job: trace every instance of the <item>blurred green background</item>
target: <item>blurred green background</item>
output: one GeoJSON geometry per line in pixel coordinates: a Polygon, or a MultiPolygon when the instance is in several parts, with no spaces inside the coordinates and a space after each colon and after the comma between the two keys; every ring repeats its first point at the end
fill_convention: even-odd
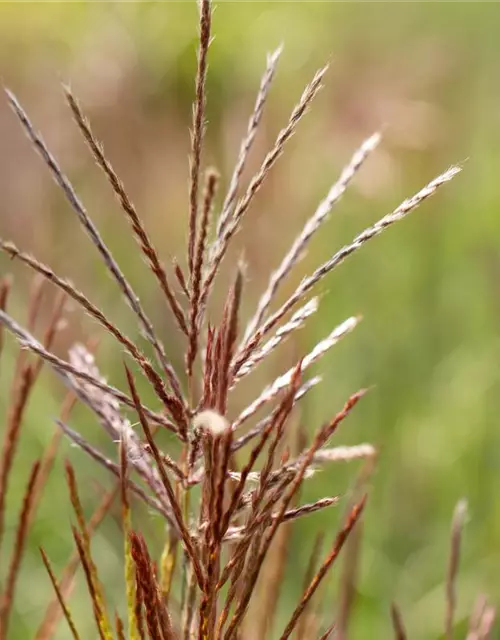
{"type": "MultiPolygon", "coordinates": [[[[221,293],[236,259],[243,251],[249,267],[244,311],[250,315],[270,272],[361,141],[382,126],[385,138],[318,236],[280,296],[359,231],[389,211],[453,163],[465,161],[463,173],[407,219],[358,252],[320,285],[321,310],[297,341],[240,387],[234,411],[305,351],[349,315],[363,314],[363,323],[314,368],[325,380],[304,402],[301,419],[311,430],[340,407],[348,395],[362,386],[374,386],[336,436],[335,444],[371,442],[381,451],[366,516],[352,638],[389,638],[389,604],[397,598],[413,640],[443,636],[444,590],[451,516],[456,502],[464,496],[470,504],[460,573],[457,633],[464,637],[467,617],[478,594],[484,592],[496,603],[500,596],[500,504],[497,497],[500,478],[500,214],[500,48],[498,42],[500,6],[493,3],[409,3],[219,2],[215,12],[208,81],[207,142],[203,163],[218,166],[226,187],[268,53],[284,41],[285,47],[250,163],[255,170],[315,70],[330,60],[325,86],[253,205],[217,285],[221,293]]],[[[0,70],[2,83],[14,91],[62,164],[152,316],[176,365],[182,365],[181,341],[103,177],[99,174],[71,119],[59,83],[70,82],[164,257],[185,257],[189,131],[194,81],[197,13],[195,3],[2,3],[0,7],[0,70]]],[[[140,339],[134,321],[66,203],[20,129],[5,100],[0,100],[0,233],[71,278],[131,336],[140,339]]],[[[41,543],[58,570],[72,551],[69,505],[62,470],[63,454],[76,465],[89,514],[109,477],[65,442],[34,527],[24,561],[9,637],[15,640],[33,637],[51,590],[37,550],[41,543]]],[[[10,485],[6,544],[0,565],[2,576],[29,466],[50,438],[63,390],[47,371],[30,405],[10,485]]],[[[294,528],[292,562],[280,603],[279,631],[298,595],[315,534],[322,529],[330,540],[341,513],[333,510],[307,518],[294,528]]],[[[92,334],[101,337],[98,365],[114,384],[123,386],[122,351],[76,309],[57,349],[62,355],[71,343],[92,334]]],[[[96,534],[94,547],[112,604],[123,607],[120,531],[111,517],[96,534]]],[[[355,464],[325,469],[307,484],[303,500],[344,492],[355,478],[355,464]]],[[[14,273],[17,284],[11,312],[24,322],[29,274],[0,256],[0,272],[14,273]]],[[[83,638],[95,637],[88,599],[80,581],[71,602],[83,638]]],[[[79,409],[70,422],[112,454],[113,450],[88,413],[79,409]]],[[[15,346],[10,340],[1,372],[1,409],[5,410],[15,346]]],[[[139,508],[139,523],[160,542],[161,521],[139,508]]],[[[338,566],[324,594],[327,619],[334,615],[338,566]]],[[[57,638],[68,638],[64,622],[57,638]]]]}

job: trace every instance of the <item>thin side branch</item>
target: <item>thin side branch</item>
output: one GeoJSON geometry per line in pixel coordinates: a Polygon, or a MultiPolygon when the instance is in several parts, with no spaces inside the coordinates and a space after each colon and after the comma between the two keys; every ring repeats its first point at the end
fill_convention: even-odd
{"type": "Polygon", "coordinates": [[[253,112],[248,123],[246,137],[242,140],[238,157],[230,182],[230,184],[217,225],[217,231],[216,236],[220,240],[232,213],[240,182],[246,163],[248,156],[256,136],[266,100],[274,77],[278,61],[283,49],[282,45],[272,53],[267,55],[267,64],[266,69],[262,77],[253,112]]]}
{"type": "Polygon", "coordinates": [[[190,278],[192,280],[194,264],[197,229],[198,199],[198,188],[201,163],[201,156],[204,132],[205,94],[205,88],[207,68],[207,57],[211,34],[211,0],[200,0],[200,30],[197,73],[196,78],[196,94],[193,109],[193,127],[191,135],[190,179],[189,194],[189,229],[188,252],[188,263],[190,278]]]}
{"type": "Polygon", "coordinates": [[[119,202],[129,221],[140,248],[146,259],[153,273],[157,279],[181,331],[187,335],[188,331],[184,313],[169,283],[165,269],[144,225],[128,195],[123,184],[105,154],[102,145],[95,137],[91,129],[90,125],[70,87],[64,85],[64,91],[75,120],[97,163],[108,179],[119,202]]]}

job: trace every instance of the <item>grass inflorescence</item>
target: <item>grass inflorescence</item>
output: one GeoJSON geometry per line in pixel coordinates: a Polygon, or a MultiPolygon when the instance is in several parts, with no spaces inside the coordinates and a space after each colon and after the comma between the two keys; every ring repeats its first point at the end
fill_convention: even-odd
{"type": "MultiPolygon", "coordinates": [[[[15,96],[7,91],[7,99],[25,132],[49,170],[134,315],[155,361],[71,282],[11,242],[0,238],[0,249],[36,273],[24,328],[8,313],[10,279],[0,281],[0,327],[15,335],[20,345],[10,397],[0,467],[0,547],[3,541],[7,491],[27,402],[43,365],[53,370],[68,390],[52,440],[29,472],[6,579],[0,599],[0,640],[6,640],[24,547],[63,434],[113,476],[114,486],[104,495],[88,522],[85,518],[72,465],[66,462],[66,478],[76,523],[72,530],[76,550],[62,574],[57,577],[45,549],[40,553],[55,593],[36,634],[38,640],[52,638],[63,615],[73,638],[80,638],[69,602],[74,586],[76,567],[82,565],[99,638],[232,640],[246,637],[315,638],[346,637],[352,612],[355,574],[368,482],[378,453],[371,444],[332,447],[331,439],[367,391],[355,391],[311,437],[295,426],[294,417],[302,399],[322,378],[307,376],[309,367],[357,327],[360,317],[350,317],[324,337],[292,367],[273,380],[236,415],[228,404],[235,387],[318,311],[319,299],[308,295],[326,275],[389,226],[403,219],[460,172],[458,165],[449,168],[326,259],[273,311],[279,290],[364,163],[374,153],[382,138],[378,131],[363,141],[272,273],[252,315],[245,321],[242,310],[245,293],[245,267],[238,263],[219,316],[209,318],[210,299],[228,249],[260,190],[321,88],[328,67],[322,67],[312,78],[255,174],[244,187],[242,180],[281,54],[281,48],[270,54],[228,187],[216,216],[221,179],[215,168],[203,166],[208,56],[213,33],[211,0],[200,1],[199,44],[191,136],[188,225],[185,260],[174,260],[170,273],[71,88],[64,87],[65,98],[81,134],[114,193],[176,325],[184,350],[184,371],[174,367],[164,345],[137,294],[107,246],[70,181],[15,96]],[[338,508],[345,505],[340,527],[321,559],[323,531],[313,546],[300,597],[282,630],[277,628],[276,613],[290,539],[290,523],[323,509],[338,508]],[[127,354],[125,390],[110,385],[102,375],[94,358],[95,345],[73,345],[66,360],[52,350],[70,299],[102,327],[127,354]],[[121,504],[126,620],[110,609],[91,548],[92,535],[117,498],[121,504]],[[355,460],[365,461],[350,496],[328,496],[303,504],[300,488],[323,464],[355,460]],[[75,402],[84,402],[116,446],[116,459],[110,459],[69,425],[75,402]],[[313,604],[321,585],[342,552],[346,557],[335,620],[320,620],[313,604]],[[131,495],[136,496],[165,520],[165,540],[161,557],[154,558],[139,524],[134,522],[131,495]],[[40,301],[47,282],[59,292],[41,339],[36,338],[40,301]],[[154,435],[166,429],[179,440],[181,453],[177,458],[160,448],[154,435]],[[147,406],[141,398],[137,378],[141,375],[154,392],[155,406],[147,406]],[[247,614],[261,582],[267,595],[248,620],[247,614]]],[[[453,637],[457,574],[465,506],[460,502],[453,519],[444,626],[447,639],[453,637]]],[[[469,639],[489,638],[495,615],[494,608],[481,598],[471,618],[469,639]]],[[[404,616],[395,602],[389,611],[396,639],[406,638],[404,616]]]]}

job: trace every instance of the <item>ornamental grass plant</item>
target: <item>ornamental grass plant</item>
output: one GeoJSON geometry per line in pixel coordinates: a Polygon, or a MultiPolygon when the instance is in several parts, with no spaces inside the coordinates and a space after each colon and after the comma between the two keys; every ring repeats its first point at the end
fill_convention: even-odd
{"type": "MultiPolygon", "coordinates": [[[[341,407],[332,407],[331,418],[310,432],[300,421],[300,403],[321,381],[321,375],[310,375],[310,367],[355,329],[361,318],[352,316],[319,338],[313,349],[301,355],[236,412],[231,399],[237,386],[300,330],[321,305],[315,288],[324,277],[386,229],[406,217],[461,171],[460,165],[447,169],[336,251],[320,259],[317,266],[281,301],[289,276],[365,162],[375,153],[382,136],[377,131],[361,143],[284,255],[277,255],[274,268],[252,314],[243,314],[248,269],[243,258],[235,261],[221,309],[212,303],[222,264],[232,257],[227,253],[261,189],[322,87],[327,67],[321,67],[312,77],[253,176],[243,179],[282,51],[270,53],[231,175],[222,180],[217,169],[206,165],[204,157],[208,62],[212,36],[211,0],[200,1],[199,40],[191,132],[186,243],[175,260],[164,260],[70,86],[63,87],[67,104],[92,157],[114,193],[134,239],[176,327],[176,335],[162,336],[94,223],[82,199],[16,96],[7,89],[6,96],[15,117],[58,186],[138,325],[144,342],[134,341],[77,285],[9,240],[0,238],[0,250],[35,274],[23,322],[10,313],[11,279],[3,277],[0,287],[0,350],[8,332],[19,342],[5,421],[0,468],[0,548],[4,540],[6,510],[18,508],[19,514],[0,599],[0,640],[9,639],[9,622],[15,599],[24,597],[16,588],[28,537],[63,437],[69,439],[93,464],[108,470],[113,486],[103,492],[90,518],[86,517],[71,456],[65,461],[65,480],[74,515],[71,531],[75,550],[61,575],[57,575],[43,544],[39,554],[55,594],[38,625],[37,640],[51,639],[61,623],[67,625],[66,637],[81,638],[70,606],[76,579],[86,581],[97,637],[138,640],[291,638],[348,638],[350,618],[355,614],[355,587],[364,514],[378,451],[371,444],[337,446],[336,435],[368,390],[354,390],[341,407]],[[8,489],[27,406],[43,367],[51,370],[66,390],[52,439],[41,456],[27,470],[23,504],[9,505],[8,489]],[[341,511],[341,524],[337,532],[319,530],[305,575],[297,577],[304,587],[283,628],[277,624],[276,615],[294,522],[322,510],[341,511]],[[109,606],[102,571],[92,552],[92,536],[103,519],[111,516],[115,504],[123,538],[123,615],[109,606]],[[110,334],[123,355],[124,387],[113,386],[106,378],[106,363],[99,358],[98,340],[73,344],[65,358],[54,347],[67,319],[70,304],[93,320],[96,331],[110,334]],[[300,489],[324,466],[353,460],[361,461],[349,491],[303,501],[300,489]],[[110,457],[71,425],[76,404],[83,403],[114,445],[114,456],[110,457]],[[141,503],[164,524],[161,554],[152,551],[142,517],[137,517],[135,507],[141,503]],[[338,601],[333,606],[321,607],[323,586],[327,580],[340,580],[338,601]],[[185,360],[182,367],[173,364],[167,345],[181,342],[185,360]],[[54,293],[51,316],[41,313],[42,300],[49,286],[54,293]],[[155,402],[145,402],[139,388],[148,384],[155,402]],[[177,442],[169,448],[158,443],[162,432],[177,442]]],[[[460,501],[453,517],[444,603],[443,633],[448,640],[454,637],[458,566],[466,505],[460,501]]],[[[470,619],[469,640],[490,638],[496,611],[481,594],[470,619]]],[[[395,601],[386,614],[391,618],[395,638],[407,638],[403,613],[395,601]]],[[[52,421],[52,416],[38,416],[41,422],[52,421]]]]}

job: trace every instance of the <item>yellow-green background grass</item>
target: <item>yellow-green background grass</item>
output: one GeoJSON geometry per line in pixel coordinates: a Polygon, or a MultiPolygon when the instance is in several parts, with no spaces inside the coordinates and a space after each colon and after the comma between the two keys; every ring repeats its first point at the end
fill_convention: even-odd
{"type": "MultiPolygon", "coordinates": [[[[301,419],[309,430],[338,409],[348,394],[361,386],[375,385],[334,439],[337,444],[373,442],[381,451],[365,520],[362,560],[352,638],[381,638],[389,635],[389,601],[397,597],[413,638],[440,638],[444,615],[443,596],[451,514],[458,498],[467,497],[470,507],[460,578],[459,620],[463,620],[480,590],[498,602],[500,511],[497,494],[500,478],[500,208],[500,48],[498,44],[499,5],[482,3],[219,3],[215,13],[208,81],[207,146],[203,160],[219,167],[226,187],[268,52],[284,41],[285,48],[250,164],[256,167],[316,68],[331,60],[326,85],[251,209],[230,258],[243,251],[249,266],[244,312],[251,313],[269,273],[363,138],[384,126],[384,141],[312,245],[286,289],[353,236],[456,161],[466,161],[463,174],[408,219],[352,257],[321,284],[321,311],[297,341],[240,387],[232,411],[254,397],[261,387],[348,315],[363,314],[362,324],[315,367],[325,380],[305,401],[301,419]]],[[[104,179],[99,174],[71,120],[59,83],[70,82],[163,255],[184,258],[186,241],[188,149],[194,79],[197,11],[194,3],[136,3],[0,4],[0,73],[3,83],[15,92],[74,183],[109,244],[154,319],[175,365],[182,366],[181,340],[104,179]]],[[[134,321],[63,198],[22,133],[4,99],[0,101],[0,152],[1,237],[9,237],[72,279],[124,329],[139,340],[134,321]]],[[[12,640],[32,637],[51,588],[36,547],[42,543],[57,570],[72,550],[69,502],[59,459],[28,543],[10,633],[12,640]]],[[[47,371],[30,405],[8,494],[7,528],[9,544],[30,463],[49,439],[62,390],[47,371]]],[[[293,529],[293,557],[280,605],[278,630],[295,602],[316,531],[333,536],[340,511],[330,510],[304,520],[293,529]]],[[[111,518],[101,528],[92,546],[111,602],[124,611],[122,546],[117,520],[111,518]]],[[[110,478],[66,442],[62,450],[75,464],[88,514],[99,498],[92,480],[110,487],[110,478]]],[[[324,470],[308,483],[302,499],[345,492],[357,470],[354,465],[324,470]]],[[[102,371],[117,385],[123,385],[122,352],[109,338],[102,338],[98,361],[102,371]]],[[[71,604],[83,638],[94,637],[90,604],[81,580],[71,604]]],[[[28,292],[26,272],[1,256],[0,272],[14,272],[18,284],[10,311],[22,320],[28,292]]],[[[59,351],[83,336],[102,332],[74,310],[59,351]]],[[[87,411],[79,409],[70,421],[95,442],[113,451],[87,411]]],[[[134,523],[161,541],[162,521],[140,508],[134,523]]],[[[1,371],[1,410],[6,406],[14,347],[11,340],[1,371]]],[[[325,593],[327,614],[334,612],[337,567],[325,593]]],[[[230,259],[217,285],[224,292],[230,259]]],[[[57,638],[69,637],[63,621],[57,638]]],[[[0,565],[4,573],[7,544],[0,565]]]]}

